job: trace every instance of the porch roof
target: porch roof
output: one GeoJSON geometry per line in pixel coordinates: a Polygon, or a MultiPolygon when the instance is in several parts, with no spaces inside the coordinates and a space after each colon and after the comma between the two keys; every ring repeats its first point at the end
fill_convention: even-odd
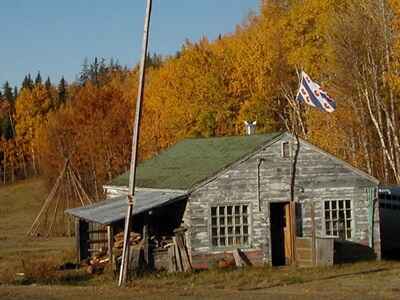
{"type": "MultiPolygon", "coordinates": [[[[127,208],[127,195],[118,197],[99,202],[88,206],[75,208],[66,210],[65,213],[69,214],[84,220],[101,224],[106,225],[125,219],[127,208]]],[[[135,202],[133,210],[133,216],[156,208],[162,207],[187,198],[187,194],[185,191],[175,190],[139,189],[135,194],[135,202]]]]}

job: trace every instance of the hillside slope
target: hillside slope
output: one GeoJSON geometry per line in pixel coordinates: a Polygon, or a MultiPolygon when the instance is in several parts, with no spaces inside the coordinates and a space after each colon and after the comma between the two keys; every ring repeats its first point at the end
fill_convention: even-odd
{"type": "Polygon", "coordinates": [[[31,179],[14,184],[0,187],[0,283],[2,276],[9,276],[13,273],[21,272],[23,263],[39,257],[60,256],[64,256],[66,252],[71,253],[73,245],[73,240],[69,238],[35,239],[30,239],[26,237],[26,233],[30,227],[48,193],[47,189],[43,180],[39,179],[31,179]]]}

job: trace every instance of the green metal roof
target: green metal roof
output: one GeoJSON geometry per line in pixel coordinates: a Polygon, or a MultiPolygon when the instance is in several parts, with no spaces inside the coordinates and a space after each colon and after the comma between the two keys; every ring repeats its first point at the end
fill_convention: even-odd
{"type": "MultiPolygon", "coordinates": [[[[180,142],[149,160],[143,162],[138,166],[136,184],[138,187],[142,187],[164,189],[182,189],[186,190],[218,173],[219,171],[250,154],[266,143],[267,143],[282,134],[280,132],[260,135],[210,138],[186,139],[180,142]]],[[[128,186],[129,178],[129,171],[116,178],[111,183],[111,185],[118,186],[128,186]]]]}

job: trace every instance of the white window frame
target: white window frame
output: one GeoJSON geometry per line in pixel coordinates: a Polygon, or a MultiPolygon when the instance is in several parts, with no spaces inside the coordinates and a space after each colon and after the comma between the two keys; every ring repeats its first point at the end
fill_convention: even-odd
{"type": "Polygon", "coordinates": [[[354,240],[355,230],[355,219],[353,203],[352,199],[346,197],[341,199],[326,199],[322,201],[323,231],[324,236],[329,237],[337,238],[341,238],[339,234],[339,225],[340,215],[339,202],[343,200],[344,213],[345,239],[343,240],[350,240],[348,241],[354,240]],[[325,207],[326,203],[329,203],[329,215],[330,213],[329,221],[326,217],[326,211],[325,207]],[[328,234],[327,229],[327,222],[330,222],[330,234],[328,234]],[[336,204],[336,208],[334,211],[332,208],[332,204],[334,201],[336,204]],[[349,201],[350,205],[350,208],[346,208],[346,201],[349,201]],[[350,211],[350,218],[347,217],[347,211],[350,211]],[[350,230],[348,230],[348,220],[350,223],[350,230]],[[348,231],[350,231],[350,238],[348,235],[348,231]],[[336,216],[333,214],[336,209],[336,216]],[[337,230],[337,234],[333,233],[337,230]],[[337,224],[336,228],[334,224],[337,224]]]}
{"type": "Polygon", "coordinates": [[[211,203],[209,209],[209,240],[212,249],[219,250],[223,249],[250,248],[252,243],[252,207],[251,203],[239,202],[241,203],[211,203]],[[238,205],[240,208],[240,212],[239,216],[236,215],[235,210],[238,205]],[[247,206],[247,214],[243,215],[243,206],[247,206]],[[221,227],[220,220],[223,216],[225,225],[221,227]],[[232,215],[228,214],[228,207],[232,207],[232,215]],[[220,216],[220,208],[224,208],[224,215],[220,216]],[[237,226],[241,229],[239,234],[235,232],[237,226]],[[247,223],[243,223],[243,217],[247,216],[247,223]],[[236,217],[240,218],[240,223],[236,225],[236,217]],[[235,243],[235,238],[240,238],[240,243],[235,243]],[[214,218],[213,211],[216,208],[217,215],[214,218]],[[230,225],[227,218],[232,217],[232,222],[230,225]],[[224,228],[225,232],[221,235],[221,228],[224,228]],[[243,232],[247,225],[247,234],[243,232]],[[232,227],[232,233],[229,233],[229,227],[232,227]],[[218,223],[213,223],[215,218],[218,223]],[[224,238],[224,244],[220,242],[224,238]],[[230,244],[230,239],[232,239],[232,244],[230,244]],[[247,240],[245,243],[245,236],[247,240]],[[215,242],[217,239],[217,245],[215,242]]]}
{"type": "Polygon", "coordinates": [[[282,141],[281,144],[281,158],[287,159],[292,157],[292,143],[289,141],[282,141]],[[285,145],[289,146],[288,147],[288,156],[285,156],[285,145]]]}

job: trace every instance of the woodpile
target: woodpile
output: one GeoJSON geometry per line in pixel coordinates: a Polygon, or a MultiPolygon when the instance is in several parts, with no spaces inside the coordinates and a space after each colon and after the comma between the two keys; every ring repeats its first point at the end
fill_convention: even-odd
{"type": "MultiPolygon", "coordinates": [[[[129,240],[129,265],[131,270],[137,268],[140,262],[140,253],[142,249],[143,245],[143,240],[141,234],[135,232],[131,232],[129,240]]],[[[112,251],[113,267],[115,274],[119,269],[122,257],[123,248],[124,240],[124,232],[120,232],[114,236],[114,241],[112,251]]]]}
{"type": "MultiPolygon", "coordinates": [[[[120,232],[114,236],[114,243],[113,248],[116,249],[121,249],[121,251],[122,251],[124,239],[124,232],[120,232]]],[[[139,244],[140,240],[142,239],[141,234],[135,232],[131,232],[130,235],[129,241],[129,245],[135,245],[139,244]]]]}
{"type": "Polygon", "coordinates": [[[87,273],[92,274],[101,274],[103,271],[106,265],[110,260],[109,256],[108,258],[106,252],[102,252],[97,255],[93,256],[88,262],[88,265],[86,269],[87,273]]]}

